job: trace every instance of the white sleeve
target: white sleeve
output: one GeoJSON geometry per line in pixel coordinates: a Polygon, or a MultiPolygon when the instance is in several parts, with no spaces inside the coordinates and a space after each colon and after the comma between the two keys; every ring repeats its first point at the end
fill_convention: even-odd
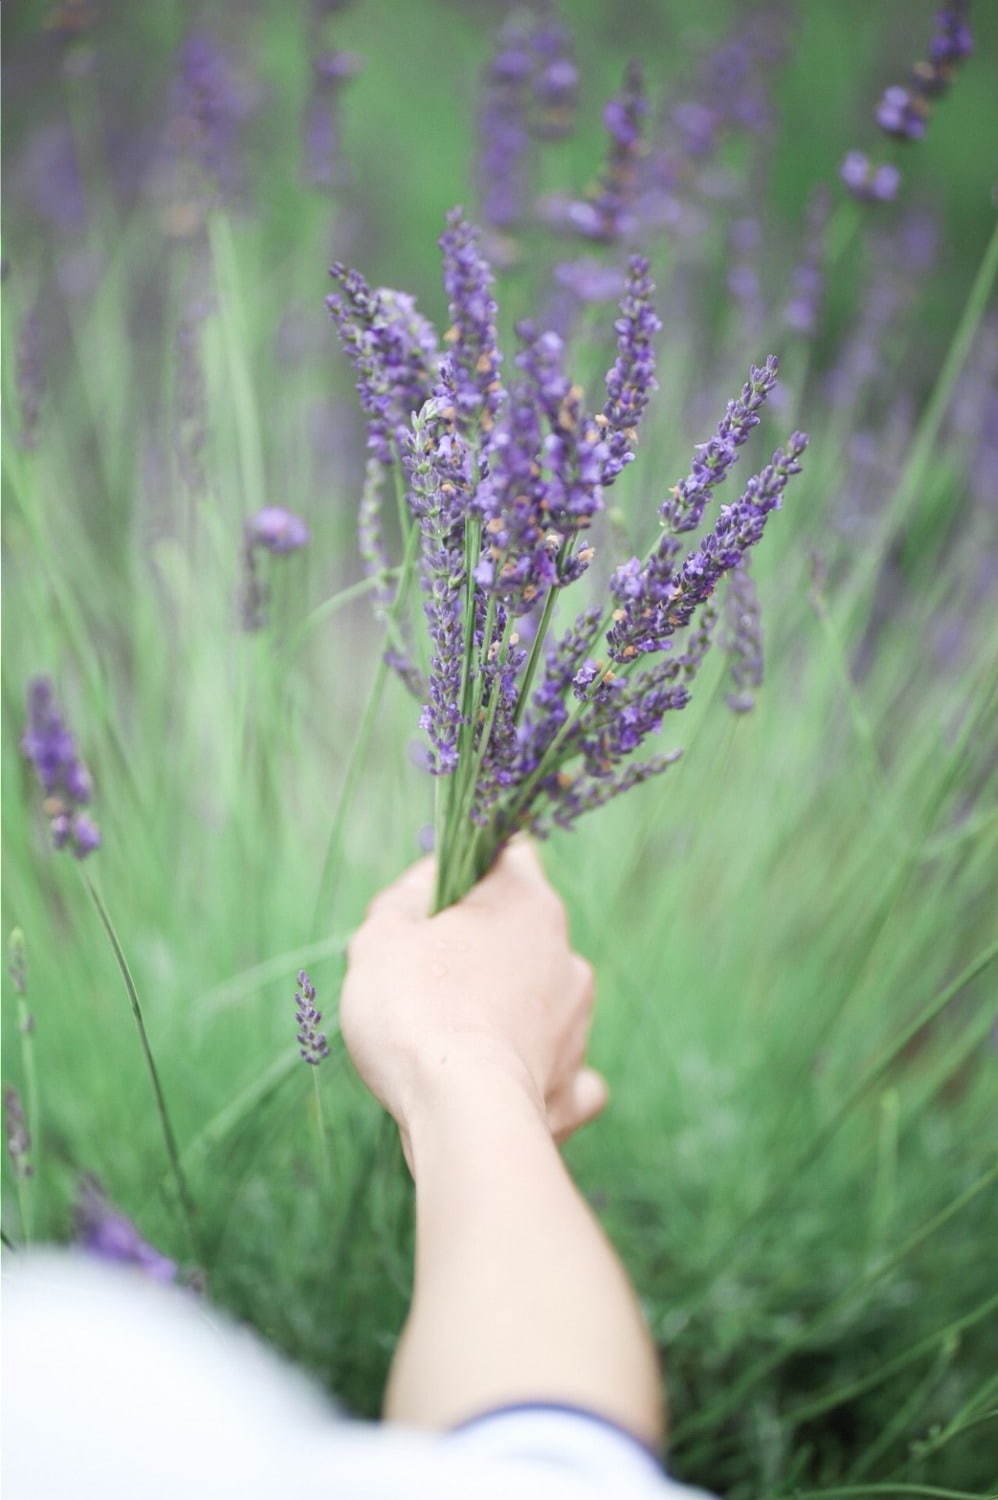
{"type": "Polygon", "coordinates": [[[316,1388],[245,1329],[235,1328],[193,1294],[147,1282],[134,1272],[61,1251],[7,1255],[4,1264],[3,1410],[4,1500],[222,1500],[424,1500],[612,1500],[679,1500],[695,1493],[673,1485],[638,1441],[590,1414],[545,1407],[492,1412],[446,1435],[342,1420],[316,1388]]]}

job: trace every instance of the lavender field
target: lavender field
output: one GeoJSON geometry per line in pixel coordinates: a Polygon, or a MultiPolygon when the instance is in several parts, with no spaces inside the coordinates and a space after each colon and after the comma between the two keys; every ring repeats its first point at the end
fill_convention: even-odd
{"type": "Polygon", "coordinates": [[[734,1500],[819,1495],[993,1496],[998,1474],[998,1163],[993,1122],[998,1041],[995,580],[998,575],[998,202],[993,155],[998,14],[992,6],[652,0],[395,0],[25,3],[5,15],[4,496],[4,1251],[71,1239],[196,1286],[311,1370],[353,1412],[374,1415],[410,1288],[410,1183],[396,1137],[346,1061],[335,1018],[348,938],[375,892],[422,852],[438,852],[437,906],[458,900],[519,830],[533,831],[599,983],[593,1054],[613,1093],[605,1117],[566,1148],[574,1171],[634,1278],[668,1371],[672,1471],[734,1500]]]}

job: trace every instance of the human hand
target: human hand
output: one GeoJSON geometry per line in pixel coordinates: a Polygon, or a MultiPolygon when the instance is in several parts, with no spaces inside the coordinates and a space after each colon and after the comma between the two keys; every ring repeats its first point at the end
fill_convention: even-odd
{"type": "Polygon", "coordinates": [[[591,965],[570,950],[565,909],[546,878],[534,849],[519,839],[504,851],[493,870],[458,905],[428,917],[434,882],[434,860],[422,859],[376,898],[350,944],[348,969],[341,1000],[340,1022],[346,1045],[361,1077],[399,1124],[405,1145],[413,1116],[453,1088],[469,1089],[477,1081],[499,1074],[518,1083],[545,1116],[552,1133],[561,1141],[601,1111],[608,1096],[603,1078],[583,1064],[594,999],[591,965]]]}

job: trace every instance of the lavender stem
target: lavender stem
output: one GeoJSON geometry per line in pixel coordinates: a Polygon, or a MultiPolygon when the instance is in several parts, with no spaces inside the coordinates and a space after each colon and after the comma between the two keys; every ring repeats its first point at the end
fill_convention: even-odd
{"type": "Polygon", "coordinates": [[[189,1239],[195,1255],[200,1261],[204,1259],[198,1233],[195,1226],[195,1210],[184,1173],[168,1108],[146,1028],[138,993],[125,956],[109,914],[91,878],[84,873],[83,878],[108,938],[128,996],[152,1086],[166,1149],[189,1239]]]}

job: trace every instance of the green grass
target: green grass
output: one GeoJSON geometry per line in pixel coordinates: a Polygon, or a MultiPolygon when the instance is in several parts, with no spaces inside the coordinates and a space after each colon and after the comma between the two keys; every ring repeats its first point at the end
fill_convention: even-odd
{"type": "MultiPolygon", "coordinates": [[[[335,1044],[315,1091],[293,1048],[293,976],[305,964],[332,1022],[346,938],[374,891],[416,855],[433,788],[409,758],[418,709],[390,677],[355,755],[379,651],[354,545],[363,434],[321,301],[331,252],[410,290],[440,319],[435,240],[448,205],[467,198],[468,124],[485,33],[449,6],[427,2],[406,9],[390,47],[364,5],[341,18],[343,44],[368,53],[368,71],[344,98],[347,158],[356,174],[331,207],[297,181],[297,108],[304,93],[304,44],[290,12],[264,5],[249,42],[275,93],[258,131],[253,212],[214,216],[203,240],[167,243],[155,199],[122,207],[101,177],[94,78],[80,70],[41,101],[54,113],[65,90],[99,207],[88,236],[105,269],[90,296],[59,293],[51,273],[67,246],[15,223],[4,359],[7,626],[4,777],[5,927],[24,931],[33,1034],[21,1037],[14,994],[4,1006],[5,1071],[31,1104],[36,1172],[21,1188],[34,1239],[67,1237],[75,1174],[92,1170],[157,1247],[190,1265],[191,1249],[122,973],[83,877],[93,878],[134,980],[188,1182],[209,1294],[305,1364],[357,1411],[373,1414],[409,1292],[410,1194],[398,1147],[335,1044]],[[94,776],[104,847],[84,869],[49,849],[38,793],[18,750],[27,677],[50,671],[94,776]],[[306,553],[271,562],[270,626],[255,636],[239,629],[240,527],[264,500],[299,511],[314,531],[306,553]],[[18,445],[17,330],[41,290],[53,339],[37,449],[18,445]],[[196,286],[209,294],[196,334],[205,390],[204,486],[185,486],[177,456],[193,435],[176,335],[196,286]],[[293,362],[275,348],[286,319],[304,347],[293,362]]],[[[676,1471],[731,1496],[990,1492],[998,1328],[988,1250],[998,1233],[993,1122],[996,944],[990,903],[998,820],[987,773],[998,721],[993,632],[966,583],[988,538],[949,411],[953,379],[973,359],[987,287],[977,280],[994,219],[960,134],[986,118],[985,61],[976,62],[941,109],[909,185],[945,208],[945,259],[883,361],[890,384],[833,409],[823,379],[859,308],[869,227],[862,215],[834,271],[825,337],[811,353],[773,324],[753,354],[782,353],[790,409],[770,415],[755,454],[798,423],[813,434],[805,468],[759,549],[756,568],[767,632],[767,682],[751,717],[728,715],[719,657],[662,740],[686,747],[680,765],[547,846],[547,869],[569,904],[574,942],[597,966],[600,1002],[592,1051],[614,1094],[605,1118],[568,1148],[573,1169],[625,1257],[669,1366],[676,1471]],[[900,390],[909,393],[916,433],[862,530],[843,531],[849,438],[900,390]],[[958,651],[942,655],[937,626],[958,601],[958,651]]],[[[724,326],[723,275],[706,274],[696,295],[714,333],[702,351],[696,322],[666,319],[660,390],[638,456],[615,492],[615,530],[638,550],[654,535],[655,507],[742,377],[738,329],[724,326]]],[[[819,75],[824,123],[804,109],[821,55],[850,34],[844,15],[808,16],[780,89],[789,130],[778,136],[768,198],[769,287],[777,299],[806,187],[855,138],[889,61],[819,75]]],[[[555,148],[553,181],[583,183],[600,148],[596,103],[613,84],[628,38],[607,47],[608,8],[592,3],[579,10],[587,110],[580,138],[555,148]]],[[[128,22],[148,48],[147,101],[180,33],[179,11],[152,6],[128,22]]],[[[5,1158],[4,1227],[16,1245],[28,1229],[5,1158]]],[[[503,304],[524,311],[539,271],[503,279],[503,304]]],[[[854,43],[869,61],[900,45],[892,24],[854,43]]],[[[611,346],[594,336],[576,353],[579,369],[605,370],[611,346]]],[[[646,7],[647,36],[673,34],[667,6],[646,7]]],[[[652,262],[670,300],[673,257],[663,243],[652,262]]],[[[716,36],[725,7],[705,11],[699,35],[716,36]]],[[[682,51],[663,50],[663,73],[682,77],[682,51]]],[[[624,548],[607,529],[600,559],[624,548]]],[[[30,12],[17,41],[31,56],[30,12]]]]}

